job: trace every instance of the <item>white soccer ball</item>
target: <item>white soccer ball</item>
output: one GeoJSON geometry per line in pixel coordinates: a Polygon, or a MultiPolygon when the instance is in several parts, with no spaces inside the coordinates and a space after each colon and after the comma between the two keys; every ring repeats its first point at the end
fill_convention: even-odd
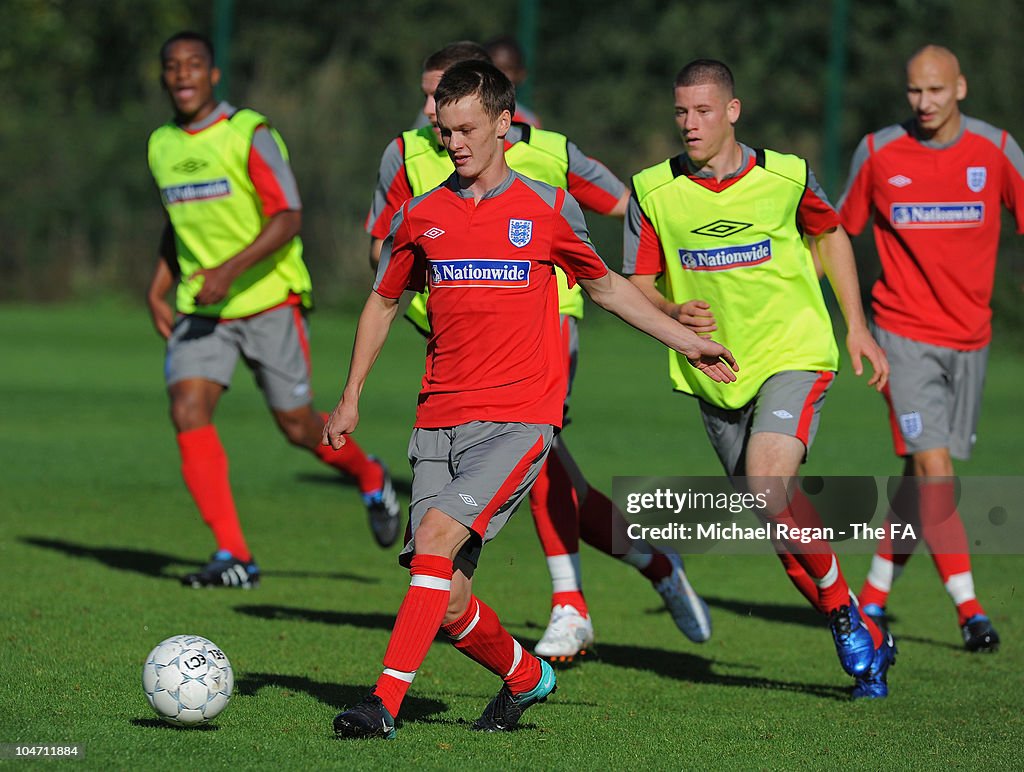
{"type": "Polygon", "coordinates": [[[188,726],[206,723],[223,711],[231,697],[234,681],[231,664],[222,650],[206,638],[193,635],[177,635],[161,642],[149,653],[142,671],[142,684],[149,704],[161,718],[173,724],[188,726]]]}

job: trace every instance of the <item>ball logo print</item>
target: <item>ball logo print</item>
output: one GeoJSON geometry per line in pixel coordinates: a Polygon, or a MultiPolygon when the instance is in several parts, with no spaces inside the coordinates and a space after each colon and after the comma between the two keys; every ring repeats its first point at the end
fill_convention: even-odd
{"type": "Polygon", "coordinates": [[[150,705],[163,720],[176,725],[191,726],[206,723],[222,712],[229,702],[232,693],[234,680],[231,664],[222,650],[206,638],[193,635],[177,635],[162,641],[148,655],[142,670],[143,689],[150,705]]]}

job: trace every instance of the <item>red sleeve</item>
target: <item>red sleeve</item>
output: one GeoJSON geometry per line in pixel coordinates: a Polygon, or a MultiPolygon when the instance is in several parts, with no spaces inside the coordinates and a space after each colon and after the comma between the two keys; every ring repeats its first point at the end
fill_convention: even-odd
{"type": "Polygon", "coordinates": [[[850,177],[847,188],[839,201],[839,217],[844,230],[853,235],[859,235],[868,223],[871,212],[872,191],[871,186],[871,139],[868,135],[861,142],[855,153],[852,163],[850,177]]]}
{"type": "Polygon", "coordinates": [[[819,188],[815,184],[806,186],[798,208],[797,221],[805,234],[813,236],[819,235],[837,228],[841,223],[838,215],[819,188]]]}
{"type": "Polygon", "coordinates": [[[579,279],[598,279],[608,273],[608,269],[590,241],[584,217],[579,205],[571,195],[563,189],[558,189],[554,205],[553,228],[551,248],[551,258],[553,263],[564,270],[571,286],[579,279]]]}
{"type": "Polygon", "coordinates": [[[399,136],[386,150],[381,160],[377,184],[370,210],[365,223],[365,230],[374,238],[385,239],[390,231],[390,225],[395,214],[406,201],[414,196],[405,170],[404,159],[404,142],[399,136]]]}
{"type": "Polygon", "coordinates": [[[659,275],[665,272],[665,256],[661,242],[651,222],[642,209],[634,192],[630,197],[624,225],[623,266],[622,270],[625,275],[659,275]]]}
{"type": "Polygon", "coordinates": [[[407,207],[403,205],[396,217],[393,229],[384,242],[373,291],[387,298],[398,299],[406,289],[418,292],[424,290],[426,279],[426,264],[420,249],[413,239],[411,227],[408,221],[407,207]]]}
{"type": "Polygon", "coordinates": [[[248,157],[247,170],[261,203],[264,215],[269,218],[280,212],[301,209],[296,183],[290,167],[269,128],[264,125],[257,128],[254,134],[248,157]]]}
{"type": "Polygon", "coordinates": [[[1014,215],[1017,233],[1024,234],[1024,156],[1019,145],[1009,133],[1005,132],[1002,145],[1004,165],[1002,197],[1003,205],[1014,215]]]}

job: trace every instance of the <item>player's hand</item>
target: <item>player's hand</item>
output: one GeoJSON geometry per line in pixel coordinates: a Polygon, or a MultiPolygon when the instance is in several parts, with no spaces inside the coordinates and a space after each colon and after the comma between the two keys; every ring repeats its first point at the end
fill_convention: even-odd
{"type": "Polygon", "coordinates": [[[882,391],[888,381],[889,373],[889,364],[884,350],[880,347],[866,327],[862,327],[848,332],[846,340],[847,349],[850,356],[854,371],[857,376],[862,375],[864,370],[862,357],[866,358],[871,365],[873,372],[867,383],[878,391],[882,391]]]}
{"type": "Polygon", "coordinates": [[[705,300],[693,299],[677,306],[673,315],[675,319],[699,334],[709,334],[718,329],[713,314],[710,309],[710,305],[705,300]]]}
{"type": "Polygon", "coordinates": [[[729,383],[737,380],[735,373],[740,369],[731,352],[725,347],[710,339],[699,337],[697,342],[687,350],[682,352],[692,366],[716,382],[729,383]]]}
{"type": "Polygon", "coordinates": [[[211,305],[221,302],[227,296],[234,277],[225,265],[214,268],[208,268],[200,269],[187,278],[190,283],[202,278],[202,284],[195,296],[195,303],[202,306],[211,305]]]}
{"type": "Polygon", "coordinates": [[[162,298],[150,298],[148,301],[152,322],[158,334],[166,340],[170,337],[174,324],[174,312],[170,305],[162,298]]]}
{"type": "Polygon", "coordinates": [[[344,396],[328,417],[323,430],[321,444],[337,450],[344,446],[347,440],[346,436],[354,431],[359,421],[358,406],[355,400],[346,400],[344,396]]]}

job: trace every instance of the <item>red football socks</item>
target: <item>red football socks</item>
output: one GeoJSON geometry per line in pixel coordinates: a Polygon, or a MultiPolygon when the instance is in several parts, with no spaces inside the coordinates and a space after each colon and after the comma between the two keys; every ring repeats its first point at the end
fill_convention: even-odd
{"type": "Polygon", "coordinates": [[[466,655],[503,679],[514,695],[532,690],[538,683],[541,675],[540,661],[524,649],[501,624],[495,612],[474,595],[470,600],[466,612],[456,621],[441,628],[452,640],[454,646],[466,655]]]}
{"type": "MultiPolygon", "coordinates": [[[[352,436],[347,436],[345,444],[339,450],[323,445],[316,445],[313,451],[318,458],[325,463],[352,477],[356,480],[361,493],[369,493],[379,490],[383,484],[383,470],[380,464],[370,459],[356,442],[352,436]]],[[[322,419],[326,422],[328,415],[321,414],[322,419]]]]}
{"type": "Polygon", "coordinates": [[[450,558],[433,555],[414,555],[410,567],[411,580],[409,589],[400,607],[383,661],[385,669],[376,684],[375,691],[392,717],[396,717],[404,697],[427,653],[431,643],[439,630],[449,603],[453,564],[450,558]]]}
{"type": "Polygon", "coordinates": [[[191,494],[203,518],[213,533],[219,549],[226,550],[239,560],[250,561],[251,554],[243,536],[229,481],[228,460],[215,427],[211,424],[199,428],[182,432],[176,435],[182,462],[181,470],[186,486],[191,494]]]}

